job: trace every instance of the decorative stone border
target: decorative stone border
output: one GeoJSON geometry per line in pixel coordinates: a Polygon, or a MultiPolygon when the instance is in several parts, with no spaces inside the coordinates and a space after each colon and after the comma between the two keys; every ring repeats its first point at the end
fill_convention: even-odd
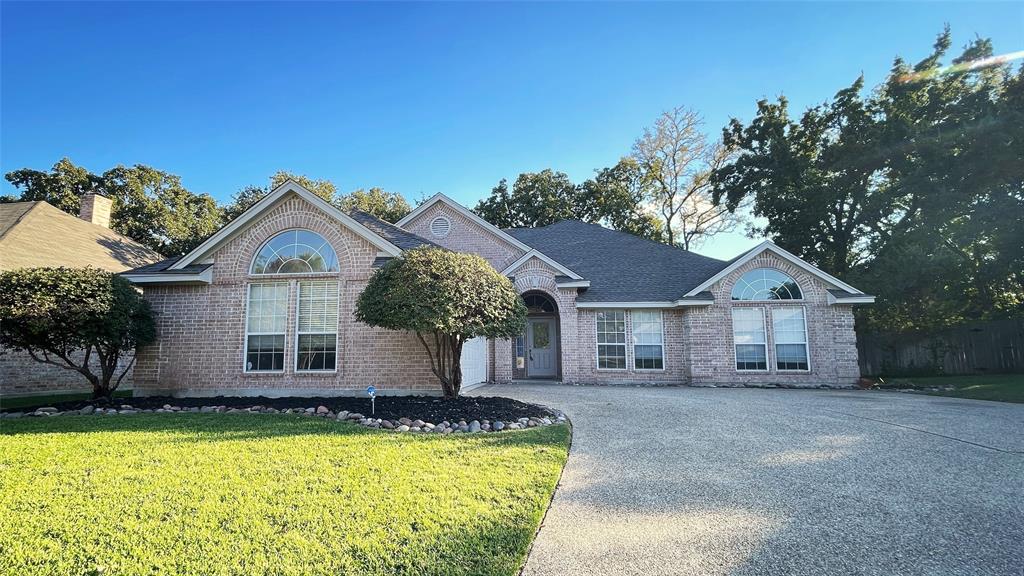
{"type": "Polygon", "coordinates": [[[400,417],[397,421],[368,417],[362,414],[343,411],[336,414],[325,406],[281,409],[259,405],[246,408],[219,406],[184,407],[167,404],[157,409],[137,409],[126,403],[117,408],[94,407],[90,405],[78,410],[61,411],[54,407],[42,407],[30,412],[1,412],[0,418],[47,417],[81,415],[108,416],[147,413],[211,413],[290,414],[306,417],[318,417],[354,423],[365,427],[399,432],[448,434],[457,433],[481,433],[523,429],[553,425],[566,422],[566,415],[555,410],[553,416],[523,417],[513,422],[481,420],[450,422],[446,420],[438,424],[400,417]]]}

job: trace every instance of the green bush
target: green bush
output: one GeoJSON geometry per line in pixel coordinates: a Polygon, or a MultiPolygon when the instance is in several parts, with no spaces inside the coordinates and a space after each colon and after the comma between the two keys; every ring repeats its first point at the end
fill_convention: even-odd
{"type": "Polygon", "coordinates": [[[420,248],[404,252],[402,257],[390,261],[375,273],[357,301],[356,316],[359,321],[382,328],[413,331],[429,354],[433,373],[439,378],[445,397],[458,396],[461,387],[461,372],[460,359],[464,341],[480,336],[491,338],[511,338],[521,333],[525,327],[526,308],[510,280],[499,273],[486,261],[479,256],[434,248],[420,248]]]}
{"type": "Polygon", "coordinates": [[[155,325],[149,305],[128,281],[109,272],[93,268],[30,268],[0,272],[0,346],[26,352],[37,361],[78,372],[92,384],[94,398],[109,398],[130,369],[134,359],[119,370],[119,361],[128,353],[155,340],[155,325]]]}

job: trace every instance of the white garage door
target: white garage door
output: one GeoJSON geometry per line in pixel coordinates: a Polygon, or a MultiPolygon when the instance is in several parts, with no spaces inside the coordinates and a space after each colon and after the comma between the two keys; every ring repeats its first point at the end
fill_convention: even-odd
{"type": "Polygon", "coordinates": [[[464,343],[461,357],[462,381],[463,386],[468,386],[485,382],[487,378],[487,351],[486,338],[482,337],[478,337],[464,343]]]}

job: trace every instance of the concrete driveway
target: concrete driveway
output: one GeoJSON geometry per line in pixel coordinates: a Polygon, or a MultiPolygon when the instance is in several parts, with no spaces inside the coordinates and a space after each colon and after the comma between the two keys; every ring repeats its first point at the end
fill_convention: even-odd
{"type": "Polygon", "coordinates": [[[562,409],[574,423],[573,445],[562,479],[524,570],[526,575],[663,574],[875,574],[888,576],[896,574],[1024,574],[1024,405],[875,392],[676,388],[576,387],[557,385],[491,385],[473,394],[509,396],[562,409]]]}

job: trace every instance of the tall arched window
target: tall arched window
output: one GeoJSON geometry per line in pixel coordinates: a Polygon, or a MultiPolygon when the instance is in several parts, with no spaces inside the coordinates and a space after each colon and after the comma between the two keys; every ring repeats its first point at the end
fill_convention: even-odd
{"type": "Polygon", "coordinates": [[[329,243],[320,235],[307,230],[289,230],[274,236],[262,247],[254,260],[251,269],[251,274],[301,274],[338,272],[338,262],[336,253],[329,243]]]}
{"type": "Polygon", "coordinates": [[[797,283],[791,277],[776,270],[767,268],[758,268],[748,272],[739,278],[733,288],[731,295],[731,300],[750,301],[791,300],[802,300],[802,293],[797,283]]]}

